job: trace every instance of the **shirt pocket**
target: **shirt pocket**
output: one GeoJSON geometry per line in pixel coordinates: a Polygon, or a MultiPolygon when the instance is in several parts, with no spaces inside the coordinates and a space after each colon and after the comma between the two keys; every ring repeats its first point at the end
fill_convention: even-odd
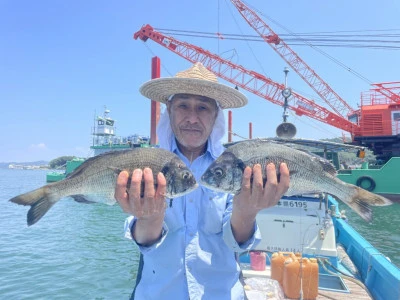
{"type": "Polygon", "coordinates": [[[222,232],[223,218],[226,207],[227,197],[227,193],[213,191],[204,187],[201,187],[203,191],[204,195],[201,201],[200,208],[201,228],[204,232],[212,234],[217,234],[222,232]]]}

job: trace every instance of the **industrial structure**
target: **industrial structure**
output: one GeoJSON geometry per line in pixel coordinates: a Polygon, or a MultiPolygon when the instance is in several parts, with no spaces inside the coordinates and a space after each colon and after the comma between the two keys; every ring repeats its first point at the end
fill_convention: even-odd
{"type": "MultiPolygon", "coordinates": [[[[353,144],[370,148],[380,161],[387,162],[391,157],[400,155],[400,82],[374,83],[368,92],[362,93],[360,107],[355,110],[343,99],[311,68],[249,7],[239,0],[231,0],[239,12],[248,23],[286,62],[321,98],[329,106],[330,110],[293,91],[287,101],[286,107],[300,116],[304,115],[350,133],[353,144]]],[[[192,62],[202,62],[204,66],[221,78],[239,87],[281,106],[285,105],[285,98],[282,92],[285,88],[284,84],[278,83],[255,71],[247,69],[199,47],[163,34],[154,30],[152,26],[146,25],[134,34],[134,39],[140,39],[146,41],[150,39],[173,52],[192,62]]]]}

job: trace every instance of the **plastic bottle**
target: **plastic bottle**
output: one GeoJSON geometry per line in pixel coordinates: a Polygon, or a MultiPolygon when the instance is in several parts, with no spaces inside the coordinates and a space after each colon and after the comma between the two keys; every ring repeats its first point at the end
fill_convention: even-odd
{"type": "Polygon", "coordinates": [[[281,286],[283,286],[283,282],[284,264],[286,259],[290,257],[296,257],[298,258],[302,256],[298,253],[294,254],[293,253],[293,252],[274,252],[271,257],[271,279],[277,280],[281,286]]]}
{"type": "Polygon", "coordinates": [[[300,265],[299,261],[295,255],[291,255],[291,257],[286,259],[284,263],[283,282],[283,286],[284,294],[289,298],[294,298],[296,299],[300,297],[300,283],[301,285],[300,277],[300,265]]]}
{"type": "Polygon", "coordinates": [[[257,271],[264,271],[266,266],[266,256],[265,252],[257,251],[251,251],[250,254],[250,261],[251,269],[257,271]]]}
{"type": "Polygon", "coordinates": [[[301,269],[302,267],[302,277],[303,277],[302,281],[303,297],[305,299],[313,299],[317,298],[318,294],[318,284],[319,272],[317,259],[313,258],[309,258],[311,259],[303,259],[301,269]]]}

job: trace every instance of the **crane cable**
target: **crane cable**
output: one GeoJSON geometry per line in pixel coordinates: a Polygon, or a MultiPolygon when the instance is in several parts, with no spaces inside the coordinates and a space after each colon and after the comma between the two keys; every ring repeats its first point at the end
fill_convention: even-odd
{"type": "MultiPolygon", "coordinates": [[[[338,60],[322,50],[312,44],[308,42],[304,39],[300,37],[298,38],[304,43],[308,45],[312,48],[328,58],[349,72],[358,77],[369,84],[373,83],[372,82],[364,76],[357,72],[338,60]]],[[[260,11],[258,9],[254,8],[255,11],[259,14],[263,16],[275,24],[283,29],[291,35],[293,36],[297,36],[297,35],[287,28],[271,18],[260,11]]]]}

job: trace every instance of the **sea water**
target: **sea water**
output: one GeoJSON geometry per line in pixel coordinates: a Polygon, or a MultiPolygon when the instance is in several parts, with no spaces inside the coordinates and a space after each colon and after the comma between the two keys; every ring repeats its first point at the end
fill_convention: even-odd
{"type": "MultiPolygon", "coordinates": [[[[103,204],[81,204],[67,198],[57,202],[39,222],[29,227],[26,224],[27,207],[17,205],[8,201],[12,197],[39,187],[45,184],[46,170],[28,170],[0,169],[0,299],[128,299],[134,286],[139,257],[137,247],[130,241],[123,237],[123,223],[127,216],[118,205],[110,206],[103,204]]],[[[391,259],[394,264],[400,267],[400,204],[395,204],[389,207],[374,208],[374,221],[369,225],[342,204],[340,209],[346,209],[350,224],[364,236],[375,247],[391,259]]]]}
{"type": "Polygon", "coordinates": [[[20,206],[8,201],[12,197],[39,187],[46,184],[46,170],[26,170],[0,169],[0,299],[128,299],[134,286],[138,264],[138,251],[133,242],[123,237],[123,228],[124,220],[127,216],[118,205],[110,206],[103,204],[80,204],[68,198],[62,200],[55,204],[39,222],[29,227],[25,224],[28,207],[20,206]]]}

